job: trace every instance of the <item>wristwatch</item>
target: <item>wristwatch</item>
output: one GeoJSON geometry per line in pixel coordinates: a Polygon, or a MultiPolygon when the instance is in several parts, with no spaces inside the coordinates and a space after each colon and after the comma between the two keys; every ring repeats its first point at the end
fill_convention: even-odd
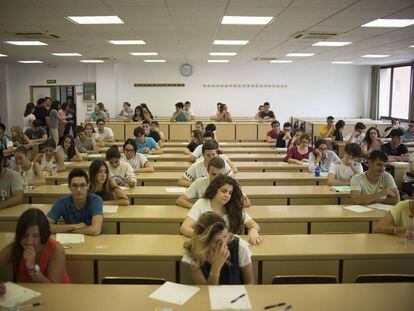
{"type": "Polygon", "coordinates": [[[40,272],[40,268],[39,265],[36,264],[33,268],[27,268],[27,271],[30,276],[31,274],[31,276],[36,274],[40,272]]]}

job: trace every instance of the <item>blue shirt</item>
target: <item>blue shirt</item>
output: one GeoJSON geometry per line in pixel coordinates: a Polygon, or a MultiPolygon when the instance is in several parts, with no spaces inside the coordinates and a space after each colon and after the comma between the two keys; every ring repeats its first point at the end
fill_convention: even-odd
{"type": "Polygon", "coordinates": [[[72,195],[68,195],[61,197],[56,201],[52,207],[52,209],[48,212],[47,216],[56,222],[62,217],[66,224],[73,224],[84,223],[88,226],[92,226],[92,217],[98,215],[103,215],[103,202],[102,198],[95,194],[89,193],[85,202],[85,204],[81,209],[77,209],[74,205],[72,195]]]}
{"type": "MultiPolygon", "coordinates": [[[[174,118],[176,122],[188,122],[188,118],[187,118],[182,114],[177,113],[179,112],[175,112],[173,115],[174,118]]],[[[184,112],[184,114],[188,115],[187,114],[187,113],[184,112]]]]}
{"type": "Polygon", "coordinates": [[[142,143],[139,142],[138,139],[135,139],[135,143],[139,152],[143,154],[147,154],[150,153],[143,149],[146,147],[150,150],[155,149],[156,149],[158,145],[152,137],[145,137],[145,141],[142,143]]]}

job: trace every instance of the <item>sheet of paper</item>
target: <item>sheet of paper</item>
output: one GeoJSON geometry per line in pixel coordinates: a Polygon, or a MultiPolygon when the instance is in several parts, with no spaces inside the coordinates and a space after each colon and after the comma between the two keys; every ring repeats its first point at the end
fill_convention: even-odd
{"type": "Polygon", "coordinates": [[[328,176],[328,172],[320,172],[320,177],[327,177],[328,176]]]}
{"type": "Polygon", "coordinates": [[[342,208],[355,212],[360,213],[370,211],[373,209],[369,208],[368,208],[364,206],[360,205],[354,205],[350,206],[346,206],[342,208]]]}
{"type": "Polygon", "coordinates": [[[75,162],[65,161],[64,164],[67,165],[73,165],[74,163],[75,162]]]}
{"type": "Polygon", "coordinates": [[[376,203],[368,205],[368,207],[376,209],[385,211],[389,211],[393,206],[394,205],[388,205],[379,203],[376,203]]]}
{"type": "Polygon", "coordinates": [[[166,187],[165,190],[170,193],[182,193],[187,189],[184,187],[166,187]]]}
{"type": "Polygon", "coordinates": [[[145,154],[146,157],[149,158],[156,158],[161,156],[159,155],[145,154]]]}
{"type": "Polygon", "coordinates": [[[116,213],[118,210],[118,206],[116,205],[104,205],[103,208],[103,212],[106,213],[111,213],[109,214],[116,213]]]}
{"type": "Polygon", "coordinates": [[[0,297],[0,307],[9,308],[14,307],[23,303],[33,298],[37,297],[41,295],[41,293],[32,290],[18,285],[10,282],[6,282],[5,284],[6,288],[6,294],[0,297]]]}
{"type": "Polygon", "coordinates": [[[118,187],[122,190],[126,190],[131,188],[124,186],[123,186],[118,187]]]}
{"type": "Polygon", "coordinates": [[[241,285],[234,285],[230,286],[209,286],[209,293],[211,309],[214,310],[237,309],[251,309],[252,307],[245,286],[241,285]],[[231,301],[243,294],[245,295],[232,304],[231,301]]]}
{"type": "Polygon", "coordinates": [[[84,234],[80,234],[62,233],[57,233],[56,236],[56,240],[62,244],[67,244],[84,243],[85,241],[84,234]]]}
{"type": "Polygon", "coordinates": [[[350,190],[350,186],[331,186],[333,187],[331,188],[337,192],[349,192],[350,190]]]}
{"type": "Polygon", "coordinates": [[[193,295],[197,293],[200,289],[199,287],[179,284],[171,282],[166,282],[152,293],[149,297],[150,298],[162,301],[179,305],[185,304],[193,295]]]}
{"type": "Polygon", "coordinates": [[[85,154],[90,158],[103,158],[104,157],[103,154],[88,154],[90,155],[85,154]]]}

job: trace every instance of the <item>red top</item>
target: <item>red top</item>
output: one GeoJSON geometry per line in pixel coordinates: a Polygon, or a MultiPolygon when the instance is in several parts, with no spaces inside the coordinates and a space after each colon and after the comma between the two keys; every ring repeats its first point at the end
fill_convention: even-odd
{"type": "MultiPolygon", "coordinates": [[[[40,269],[43,275],[47,276],[47,270],[51,253],[57,242],[57,240],[49,239],[45,246],[44,250],[41,256],[39,265],[40,269]]],[[[16,281],[19,282],[31,283],[33,282],[31,277],[28,273],[24,258],[22,258],[16,265],[16,281]]],[[[59,283],[71,283],[65,267],[65,271],[59,283]]]]}
{"type": "Polygon", "coordinates": [[[280,135],[284,132],[279,131],[277,134],[274,130],[271,130],[267,132],[266,136],[268,136],[272,138],[273,139],[277,139],[279,135],[280,135]]]}
{"type": "Polygon", "coordinates": [[[308,159],[309,158],[309,154],[314,151],[314,148],[309,146],[308,147],[308,152],[304,154],[299,153],[297,146],[292,146],[294,147],[290,148],[287,154],[283,160],[287,162],[289,158],[295,159],[300,161],[304,159],[308,159]]]}

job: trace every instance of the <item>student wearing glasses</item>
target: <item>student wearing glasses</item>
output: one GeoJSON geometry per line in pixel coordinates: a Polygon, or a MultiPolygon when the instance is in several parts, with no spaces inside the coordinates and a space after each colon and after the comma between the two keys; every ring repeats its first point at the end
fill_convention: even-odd
{"type": "Polygon", "coordinates": [[[53,233],[66,232],[78,233],[90,235],[99,235],[101,232],[103,220],[103,202],[102,198],[95,194],[88,192],[89,186],[89,179],[87,173],[81,169],[74,169],[69,173],[68,180],[69,187],[71,194],[60,197],[53,205],[51,210],[46,214],[51,225],[51,229],[53,233]],[[66,224],[57,224],[57,221],[62,217],[65,223],[66,224]]]}
{"type": "Polygon", "coordinates": [[[94,135],[97,142],[113,142],[115,141],[115,137],[113,132],[111,128],[105,127],[105,122],[103,119],[99,119],[97,121],[96,120],[97,128],[94,135]]]}
{"type": "Polygon", "coordinates": [[[151,163],[143,154],[139,153],[136,145],[133,139],[127,139],[123,146],[123,150],[124,154],[121,155],[121,160],[130,164],[132,167],[135,173],[151,173],[155,171],[151,163]]]}
{"type": "Polygon", "coordinates": [[[135,143],[139,152],[143,154],[162,154],[163,152],[161,148],[155,141],[152,137],[146,137],[145,135],[145,131],[143,127],[140,126],[134,129],[135,143]]]}

